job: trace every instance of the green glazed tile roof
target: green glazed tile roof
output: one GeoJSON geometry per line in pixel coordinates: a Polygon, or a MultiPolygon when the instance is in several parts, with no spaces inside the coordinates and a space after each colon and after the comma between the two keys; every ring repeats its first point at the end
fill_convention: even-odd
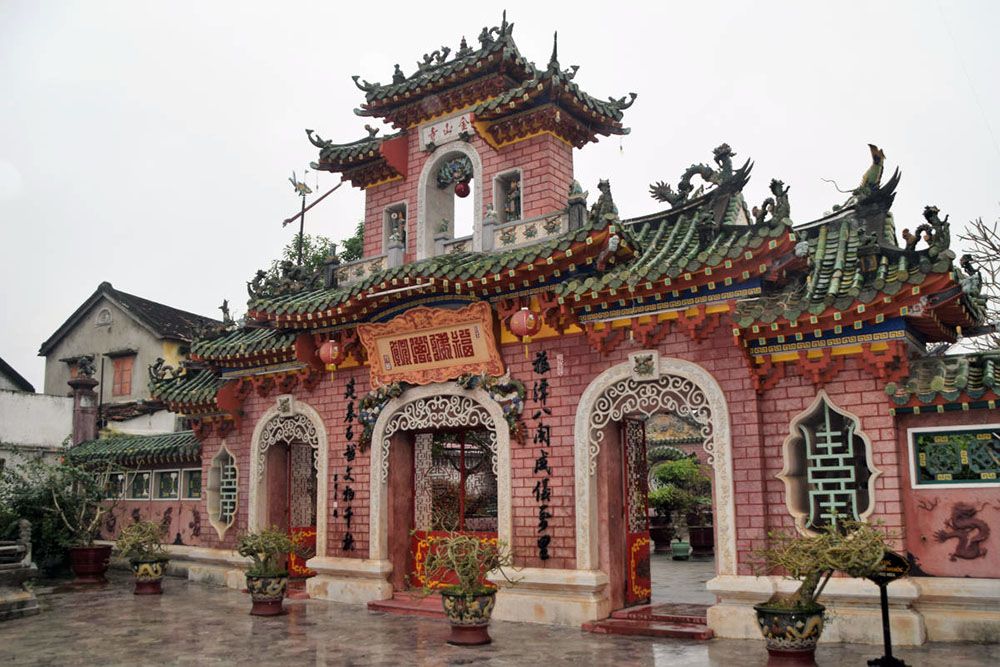
{"type": "Polygon", "coordinates": [[[108,438],[86,441],[70,449],[68,455],[70,460],[77,463],[113,462],[124,465],[140,465],[144,464],[196,462],[200,459],[201,444],[191,430],[173,433],[150,435],[116,435],[108,438]]]}
{"type": "Polygon", "coordinates": [[[272,329],[258,329],[240,329],[212,339],[202,339],[193,343],[191,350],[192,357],[213,361],[220,361],[234,357],[253,357],[287,353],[293,350],[296,334],[279,332],[272,329]]]}
{"type": "Polygon", "coordinates": [[[898,383],[889,383],[886,387],[886,392],[895,404],[904,405],[914,401],[925,404],[937,403],[942,398],[946,403],[961,399],[978,400],[988,393],[995,395],[1000,383],[1000,350],[989,352],[926,358],[910,361],[910,377],[898,383]]]}
{"type": "Polygon", "coordinates": [[[188,369],[185,373],[173,378],[151,380],[149,386],[152,396],[167,403],[198,404],[213,402],[218,391],[224,381],[209,370],[203,369],[188,369]]]}
{"type": "Polygon", "coordinates": [[[687,208],[678,215],[668,210],[658,217],[646,218],[634,224],[626,224],[626,230],[640,250],[638,258],[603,274],[591,276],[581,280],[569,280],[558,287],[558,295],[563,296],[633,286],[646,282],[677,277],[684,273],[722,264],[725,260],[742,258],[747,251],[758,249],[767,241],[788,234],[788,226],[747,225],[742,195],[738,193],[728,198],[719,218],[722,227],[703,240],[698,230],[698,222],[715,214],[706,205],[687,208]]]}
{"type": "Polygon", "coordinates": [[[603,219],[590,222],[579,229],[532,244],[513,249],[490,252],[468,252],[450,253],[379,271],[358,282],[345,287],[307,291],[270,298],[252,300],[248,310],[275,315],[288,315],[312,313],[335,307],[363,292],[384,282],[390,283],[408,278],[434,278],[458,281],[477,279],[534,262],[543,262],[558,251],[564,251],[575,244],[583,242],[593,233],[604,229],[608,226],[609,220],[603,219]]]}
{"type": "MultiPolygon", "coordinates": [[[[413,99],[412,93],[423,94],[430,92],[453,76],[474,75],[482,70],[481,61],[495,54],[501,54],[503,60],[511,63],[516,66],[511,74],[519,70],[530,74],[534,69],[531,63],[521,56],[511,36],[513,24],[506,24],[501,28],[502,32],[492,43],[460,56],[456,53],[456,57],[449,61],[419,69],[404,80],[385,85],[377,84],[369,85],[366,91],[366,102],[370,105],[385,100],[404,96],[410,92],[407,102],[413,99]]],[[[379,115],[375,112],[364,109],[356,111],[359,115],[379,115]]]]}
{"type": "Polygon", "coordinates": [[[312,142],[320,148],[319,162],[310,164],[313,169],[320,169],[329,164],[342,164],[352,162],[360,162],[367,159],[380,159],[379,147],[385,141],[398,137],[402,133],[394,133],[383,136],[369,136],[353,142],[344,144],[335,144],[329,141],[312,142]]]}

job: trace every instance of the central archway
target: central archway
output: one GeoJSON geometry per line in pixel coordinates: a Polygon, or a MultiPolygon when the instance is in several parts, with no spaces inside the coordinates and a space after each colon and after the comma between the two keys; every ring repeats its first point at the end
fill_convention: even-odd
{"type": "Polygon", "coordinates": [[[389,451],[393,437],[398,433],[415,430],[466,427],[479,427],[491,434],[489,446],[493,454],[493,467],[497,477],[497,537],[510,544],[512,536],[510,453],[510,431],[502,407],[481,389],[465,389],[452,381],[408,389],[400,396],[391,400],[381,412],[374,427],[370,457],[370,468],[372,472],[369,532],[369,559],[377,561],[389,560],[388,530],[388,503],[389,451]]]}
{"type": "Polygon", "coordinates": [[[659,357],[654,350],[630,355],[634,357],[651,357],[654,361],[654,370],[639,376],[632,361],[616,365],[597,376],[583,393],[576,416],[574,435],[574,459],[576,494],[576,551],[577,569],[584,570],[599,570],[598,543],[598,496],[596,480],[598,456],[604,436],[604,427],[631,414],[649,416],[664,408],[690,415],[701,425],[707,459],[714,472],[714,515],[716,530],[716,560],[719,575],[736,575],[736,552],[730,422],[724,394],[715,379],[701,366],[684,360],[659,357]]]}

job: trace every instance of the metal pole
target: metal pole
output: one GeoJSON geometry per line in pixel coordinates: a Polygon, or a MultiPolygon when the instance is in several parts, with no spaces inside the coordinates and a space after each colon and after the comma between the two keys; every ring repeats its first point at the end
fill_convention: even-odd
{"type": "Polygon", "coordinates": [[[301,196],[300,229],[298,243],[298,264],[300,267],[303,263],[303,248],[304,222],[306,206],[305,201],[305,196],[301,196]]]}
{"type": "Polygon", "coordinates": [[[880,590],[881,615],[882,619],[884,646],[884,654],[887,659],[889,664],[893,663],[891,632],[889,617],[889,607],[887,593],[887,585],[883,584],[879,586],[880,590]]]}

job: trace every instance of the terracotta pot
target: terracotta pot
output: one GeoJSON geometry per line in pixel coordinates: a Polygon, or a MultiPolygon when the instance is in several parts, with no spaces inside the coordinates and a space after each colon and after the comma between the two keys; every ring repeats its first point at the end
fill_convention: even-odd
{"type": "Polygon", "coordinates": [[[246,574],[247,587],[253,602],[250,615],[261,616],[272,616],[284,613],[282,605],[288,582],[287,575],[267,577],[246,574]]]}
{"type": "Polygon", "coordinates": [[[95,545],[84,547],[71,547],[69,551],[71,568],[75,576],[74,584],[93,584],[106,583],[105,574],[109,565],[112,549],[111,545],[95,545]]]}
{"type": "Polygon", "coordinates": [[[671,553],[671,543],[675,531],[669,518],[656,515],[650,518],[650,536],[653,541],[655,553],[667,554],[671,553]]]}
{"type": "Polygon", "coordinates": [[[131,559],[130,564],[135,576],[134,595],[162,595],[162,581],[168,560],[164,559],[131,559]]]}
{"type": "Polygon", "coordinates": [[[774,608],[764,604],[754,606],[757,617],[758,625],[765,640],[769,655],[787,664],[814,664],[815,649],[823,628],[825,608],[820,604],[810,611],[802,611],[774,608]]]}
{"type": "Polygon", "coordinates": [[[451,632],[447,641],[450,645],[471,646],[488,644],[492,641],[487,629],[495,603],[496,591],[492,590],[472,595],[442,590],[441,597],[445,614],[451,624],[451,632]]]}

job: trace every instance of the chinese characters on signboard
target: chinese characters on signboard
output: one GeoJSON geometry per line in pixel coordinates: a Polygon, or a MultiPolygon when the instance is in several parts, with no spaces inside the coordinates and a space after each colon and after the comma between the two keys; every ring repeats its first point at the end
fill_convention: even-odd
{"type": "Polygon", "coordinates": [[[425,125],[420,131],[421,145],[425,147],[432,146],[436,147],[471,136],[473,132],[473,113],[465,113],[460,115],[449,118],[425,125]]]}
{"type": "Polygon", "coordinates": [[[550,559],[549,547],[552,539],[549,531],[549,520],[554,516],[550,510],[551,500],[550,479],[553,473],[548,457],[551,439],[550,426],[545,423],[545,417],[551,416],[551,410],[547,405],[549,386],[546,376],[551,369],[546,352],[542,350],[536,354],[533,364],[533,371],[541,378],[534,381],[532,389],[532,399],[536,407],[532,416],[535,422],[535,429],[532,443],[539,446],[538,453],[532,473],[538,477],[532,492],[538,505],[537,542],[540,561],[550,559]]]}
{"type": "Polygon", "coordinates": [[[370,359],[372,386],[376,387],[398,381],[421,385],[449,380],[467,373],[479,374],[502,375],[505,370],[494,337],[492,309],[488,303],[479,302],[457,310],[414,308],[385,324],[362,325],[359,329],[359,335],[370,359]]]}

